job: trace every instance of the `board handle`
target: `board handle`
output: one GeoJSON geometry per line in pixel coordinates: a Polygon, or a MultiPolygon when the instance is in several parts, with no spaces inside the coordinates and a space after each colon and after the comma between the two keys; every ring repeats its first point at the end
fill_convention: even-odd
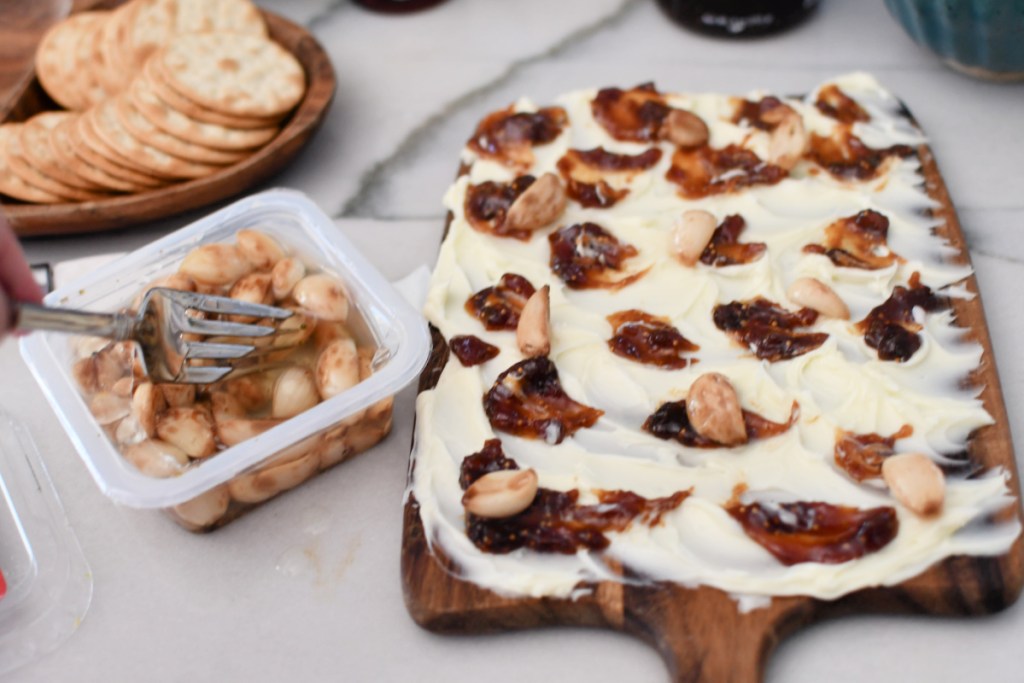
{"type": "Polygon", "coordinates": [[[672,681],[679,683],[761,683],[767,658],[784,636],[811,620],[814,611],[810,600],[797,598],[774,599],[769,606],[741,613],[738,603],[726,594],[706,587],[693,590],[670,584],[660,584],[652,587],[627,588],[624,603],[624,630],[649,642],[661,653],[668,666],[672,681]]]}

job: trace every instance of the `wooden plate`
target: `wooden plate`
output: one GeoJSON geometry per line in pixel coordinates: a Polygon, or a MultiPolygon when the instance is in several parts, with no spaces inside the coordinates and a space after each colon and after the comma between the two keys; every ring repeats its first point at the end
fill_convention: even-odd
{"type": "MultiPolygon", "coordinates": [[[[458,577],[458,566],[436,545],[428,546],[415,497],[410,495],[405,507],[401,570],[406,606],[416,623],[438,633],[469,634],[562,625],[608,628],[628,633],[652,644],[664,657],[673,681],[692,683],[756,683],[762,680],[768,656],[787,634],[816,621],[853,613],[903,613],[949,615],[983,614],[1000,610],[1015,602],[1024,586],[1024,536],[1019,536],[1006,554],[998,557],[962,556],[949,557],[899,585],[864,589],[830,602],[802,596],[773,598],[770,606],[742,614],[726,592],[707,586],[690,588],[667,582],[632,585],[616,582],[591,583],[578,599],[504,597],[458,577]]],[[[959,327],[984,350],[981,362],[965,382],[981,389],[980,397],[995,423],[974,431],[968,445],[970,463],[984,470],[1001,467],[1010,474],[1009,489],[1018,502],[997,515],[1002,522],[1020,516],[1020,485],[1004,402],[976,280],[972,274],[964,284],[973,297],[950,300],[959,327]]],[[[940,205],[932,213],[942,223],[935,230],[958,252],[950,261],[970,265],[969,257],[958,218],[929,146],[917,149],[928,195],[940,205]]],[[[420,392],[434,388],[450,355],[445,338],[433,327],[433,351],[419,383],[420,392]]]]}
{"type": "MultiPolygon", "coordinates": [[[[286,167],[308,141],[322,122],[334,96],[336,80],[329,57],[314,37],[303,28],[275,14],[261,10],[268,27],[270,37],[291,52],[303,66],[307,77],[307,91],[276,137],[252,155],[211,175],[146,192],[122,195],[95,201],[43,205],[4,201],[0,207],[19,236],[59,235],[121,228],[171,216],[233,196],[267,179],[286,167]]],[[[25,120],[39,111],[57,108],[33,78],[11,110],[8,121],[25,120]]]]}

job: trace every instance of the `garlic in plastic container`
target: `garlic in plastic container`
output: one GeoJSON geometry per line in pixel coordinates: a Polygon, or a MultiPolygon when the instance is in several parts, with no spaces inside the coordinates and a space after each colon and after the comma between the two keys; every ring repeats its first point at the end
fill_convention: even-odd
{"type": "Polygon", "coordinates": [[[381,441],[391,431],[392,395],[417,376],[430,350],[426,324],[309,199],[293,191],[273,190],[244,199],[133,253],[124,256],[48,295],[47,304],[111,311],[136,305],[149,286],[165,286],[280,306],[294,311],[273,336],[249,340],[258,346],[226,379],[211,385],[153,384],[145,377],[129,343],[37,333],[22,340],[22,353],[97,483],[107,496],[127,506],[164,509],[181,525],[195,532],[220,527],[240,514],[381,441]]]}

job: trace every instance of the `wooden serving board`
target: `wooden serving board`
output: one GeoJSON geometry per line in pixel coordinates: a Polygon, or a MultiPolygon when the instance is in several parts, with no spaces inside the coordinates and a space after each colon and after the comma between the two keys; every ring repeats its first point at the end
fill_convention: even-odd
{"type": "MultiPolygon", "coordinates": [[[[816,621],[845,614],[868,613],[967,615],[996,612],[1015,602],[1024,584],[1024,537],[1018,537],[1007,554],[996,557],[954,556],[899,585],[861,590],[829,602],[802,596],[774,598],[769,607],[741,614],[734,600],[720,590],[706,586],[693,589],[666,582],[638,586],[602,581],[579,599],[506,598],[458,578],[458,567],[437,548],[429,549],[414,496],[405,506],[402,557],[402,578],[406,606],[414,620],[423,627],[439,633],[468,634],[558,625],[603,627],[635,635],[656,647],[666,661],[673,681],[692,683],[755,683],[762,680],[768,656],[787,634],[816,621]]],[[[981,398],[996,424],[975,431],[969,443],[968,456],[972,464],[983,469],[1002,467],[1011,474],[1009,487],[1019,503],[1001,513],[1000,520],[1020,518],[1020,488],[1006,411],[976,280],[972,275],[964,284],[975,297],[950,301],[960,327],[984,349],[983,361],[965,382],[982,388],[981,398]]],[[[955,263],[969,264],[969,257],[959,221],[929,146],[917,149],[928,194],[942,206],[933,212],[943,223],[935,231],[959,251],[955,263]]],[[[432,330],[434,347],[419,386],[420,392],[434,387],[449,356],[447,344],[437,330],[432,330]]]]}
{"type": "MultiPolygon", "coordinates": [[[[269,178],[287,166],[309,140],[321,123],[333,99],[336,86],[335,74],[327,53],[314,37],[302,27],[272,13],[261,10],[269,30],[269,36],[294,55],[303,67],[307,78],[307,89],[303,98],[272,140],[253,154],[209,176],[140,193],[120,195],[94,201],[53,204],[32,204],[4,200],[0,207],[19,236],[60,235],[123,228],[171,216],[233,196],[269,178]]],[[[41,111],[59,108],[46,93],[34,77],[18,98],[7,117],[7,121],[22,121],[41,111]]],[[[91,9],[106,9],[121,4],[118,0],[97,2],[91,9]]]]}

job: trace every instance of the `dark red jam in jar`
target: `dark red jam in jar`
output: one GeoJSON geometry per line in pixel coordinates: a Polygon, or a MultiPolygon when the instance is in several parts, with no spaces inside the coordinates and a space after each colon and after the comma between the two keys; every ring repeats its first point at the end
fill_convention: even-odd
{"type": "Polygon", "coordinates": [[[782,31],[796,25],[810,14],[818,6],[818,0],[658,0],[658,4],[669,17],[684,27],[714,36],[739,37],[766,35],[782,31]]]}
{"type": "Polygon", "coordinates": [[[393,14],[414,12],[436,6],[444,2],[444,0],[355,0],[357,4],[373,11],[393,14]]]}

